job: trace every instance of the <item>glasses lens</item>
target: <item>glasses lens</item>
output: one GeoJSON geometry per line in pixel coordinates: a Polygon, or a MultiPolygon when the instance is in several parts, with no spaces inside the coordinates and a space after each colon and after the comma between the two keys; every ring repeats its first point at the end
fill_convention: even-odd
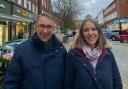
{"type": "Polygon", "coordinates": [[[45,25],[41,24],[37,26],[41,29],[44,29],[45,27],[45,25]]]}
{"type": "Polygon", "coordinates": [[[46,29],[51,30],[53,29],[53,26],[51,25],[45,25],[41,24],[37,26],[39,27],[39,28],[43,30],[46,28],[46,29]]]}
{"type": "Polygon", "coordinates": [[[46,28],[48,29],[52,29],[54,27],[51,25],[47,25],[46,28]]]}

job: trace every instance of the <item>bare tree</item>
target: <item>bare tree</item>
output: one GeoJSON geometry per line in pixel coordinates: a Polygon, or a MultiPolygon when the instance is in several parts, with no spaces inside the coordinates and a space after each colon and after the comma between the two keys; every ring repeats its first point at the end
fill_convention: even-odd
{"type": "Polygon", "coordinates": [[[85,16],[85,19],[93,19],[93,17],[89,14],[85,16]]]}
{"type": "Polygon", "coordinates": [[[63,21],[64,28],[71,28],[75,26],[73,26],[74,22],[75,21],[73,21],[75,17],[79,14],[80,14],[81,9],[80,8],[78,4],[77,0],[58,0],[55,6],[59,13],[60,13],[60,17],[63,21]]]}

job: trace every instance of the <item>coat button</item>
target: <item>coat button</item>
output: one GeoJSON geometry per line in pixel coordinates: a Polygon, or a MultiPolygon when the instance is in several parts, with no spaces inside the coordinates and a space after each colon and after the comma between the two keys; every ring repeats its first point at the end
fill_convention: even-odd
{"type": "Polygon", "coordinates": [[[87,64],[84,64],[85,67],[87,64]]]}
{"type": "Polygon", "coordinates": [[[59,50],[56,50],[56,52],[59,52],[59,50]]]}

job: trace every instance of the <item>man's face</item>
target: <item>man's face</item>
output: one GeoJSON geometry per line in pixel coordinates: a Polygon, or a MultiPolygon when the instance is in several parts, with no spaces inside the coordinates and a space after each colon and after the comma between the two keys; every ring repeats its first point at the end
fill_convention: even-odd
{"type": "Polygon", "coordinates": [[[53,34],[53,31],[54,27],[53,29],[54,23],[54,22],[48,18],[44,16],[41,16],[39,19],[39,20],[35,26],[37,35],[41,40],[42,42],[46,42],[51,38],[53,34]]]}

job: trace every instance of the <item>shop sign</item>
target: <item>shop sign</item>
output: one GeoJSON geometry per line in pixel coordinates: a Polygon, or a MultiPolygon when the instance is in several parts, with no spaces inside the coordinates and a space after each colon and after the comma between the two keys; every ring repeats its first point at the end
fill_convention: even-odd
{"type": "Polygon", "coordinates": [[[128,23],[128,19],[119,19],[121,20],[116,20],[112,22],[115,24],[124,23],[128,23]]]}
{"type": "Polygon", "coordinates": [[[123,23],[127,23],[128,21],[128,19],[121,19],[120,22],[123,23]]]}
{"type": "Polygon", "coordinates": [[[24,17],[28,16],[28,12],[24,10],[21,10],[20,15],[22,16],[26,16],[24,17]]]}
{"type": "Polygon", "coordinates": [[[16,6],[13,6],[13,15],[16,15],[17,16],[29,18],[29,12],[28,12],[21,8],[16,6]]]}

